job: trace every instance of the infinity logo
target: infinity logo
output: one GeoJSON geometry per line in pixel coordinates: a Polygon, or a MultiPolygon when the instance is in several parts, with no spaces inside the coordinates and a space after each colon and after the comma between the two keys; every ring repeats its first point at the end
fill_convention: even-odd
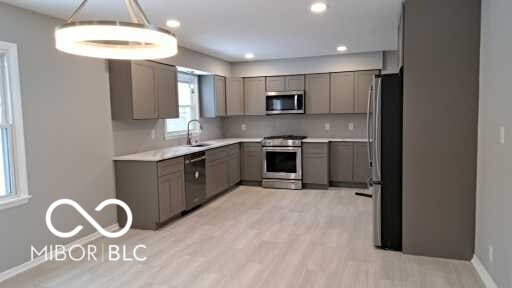
{"type": "Polygon", "coordinates": [[[61,199],[52,203],[49,207],[46,213],[46,223],[49,230],[55,235],[62,238],[69,238],[74,236],[80,232],[83,228],[82,224],[77,226],[71,231],[67,232],[61,232],[56,229],[53,225],[51,219],[52,214],[54,210],[58,207],[62,205],[67,205],[71,206],[77,210],[99,233],[108,238],[117,238],[122,236],[127,233],[131,226],[132,222],[132,213],[130,209],[127,204],[122,201],[118,199],[108,199],[100,203],[95,209],[95,211],[101,211],[105,207],[109,205],[119,205],[124,209],[127,216],[127,222],[125,226],[120,230],[115,232],[111,232],[107,231],[102,227],[76,202],[72,200],[68,199],[61,199]]]}

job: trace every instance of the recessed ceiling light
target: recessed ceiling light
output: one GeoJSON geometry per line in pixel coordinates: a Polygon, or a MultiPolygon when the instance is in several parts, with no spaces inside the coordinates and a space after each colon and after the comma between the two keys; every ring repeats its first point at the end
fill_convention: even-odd
{"type": "Polygon", "coordinates": [[[327,8],[327,4],[323,2],[314,2],[310,7],[311,12],[318,14],[321,13],[325,12],[327,8]]]}
{"type": "Polygon", "coordinates": [[[338,52],[343,52],[347,51],[348,47],[347,49],[347,46],[338,46],[337,49],[338,52]]]}
{"type": "Polygon", "coordinates": [[[171,19],[166,22],[166,25],[171,28],[177,28],[181,26],[181,24],[178,20],[174,19],[171,19]]]}
{"type": "Polygon", "coordinates": [[[247,59],[252,59],[256,56],[252,53],[247,53],[243,56],[247,59]]]}

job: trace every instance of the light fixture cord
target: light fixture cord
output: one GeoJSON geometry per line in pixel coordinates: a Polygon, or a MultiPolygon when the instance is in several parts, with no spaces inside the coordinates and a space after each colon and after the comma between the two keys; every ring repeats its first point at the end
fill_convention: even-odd
{"type": "MultiPolygon", "coordinates": [[[[140,23],[139,16],[142,20],[143,24],[147,26],[150,26],[151,24],[148,19],[145,13],[140,5],[137,0],[125,0],[125,3],[127,7],[127,9],[133,22],[138,23],[140,23]],[[137,12],[139,17],[137,17],[137,16],[135,12],[137,12]]],[[[72,22],[74,18],[83,8],[83,7],[87,4],[88,0],[85,0],[81,2],[81,3],[74,11],[71,16],[67,19],[66,23],[72,22]]]]}

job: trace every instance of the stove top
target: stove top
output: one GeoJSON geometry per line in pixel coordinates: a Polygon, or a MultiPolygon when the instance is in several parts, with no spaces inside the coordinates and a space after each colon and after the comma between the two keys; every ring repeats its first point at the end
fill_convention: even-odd
{"type": "Polygon", "coordinates": [[[308,137],[304,136],[288,135],[279,135],[277,136],[272,136],[264,137],[264,140],[302,140],[308,137]]]}

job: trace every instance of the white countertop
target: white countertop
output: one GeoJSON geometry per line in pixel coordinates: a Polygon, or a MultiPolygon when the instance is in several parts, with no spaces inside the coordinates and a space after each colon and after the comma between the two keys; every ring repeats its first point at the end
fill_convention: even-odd
{"type": "MultiPolygon", "coordinates": [[[[113,157],[113,160],[118,161],[144,161],[155,162],[182,156],[197,152],[200,152],[233,144],[253,142],[261,142],[263,138],[228,138],[226,139],[218,139],[205,141],[200,143],[206,143],[211,145],[204,147],[176,146],[147,151],[145,152],[131,154],[113,157]]],[[[366,142],[366,139],[342,138],[306,138],[302,142],[311,143],[345,142],[366,142]]]]}

